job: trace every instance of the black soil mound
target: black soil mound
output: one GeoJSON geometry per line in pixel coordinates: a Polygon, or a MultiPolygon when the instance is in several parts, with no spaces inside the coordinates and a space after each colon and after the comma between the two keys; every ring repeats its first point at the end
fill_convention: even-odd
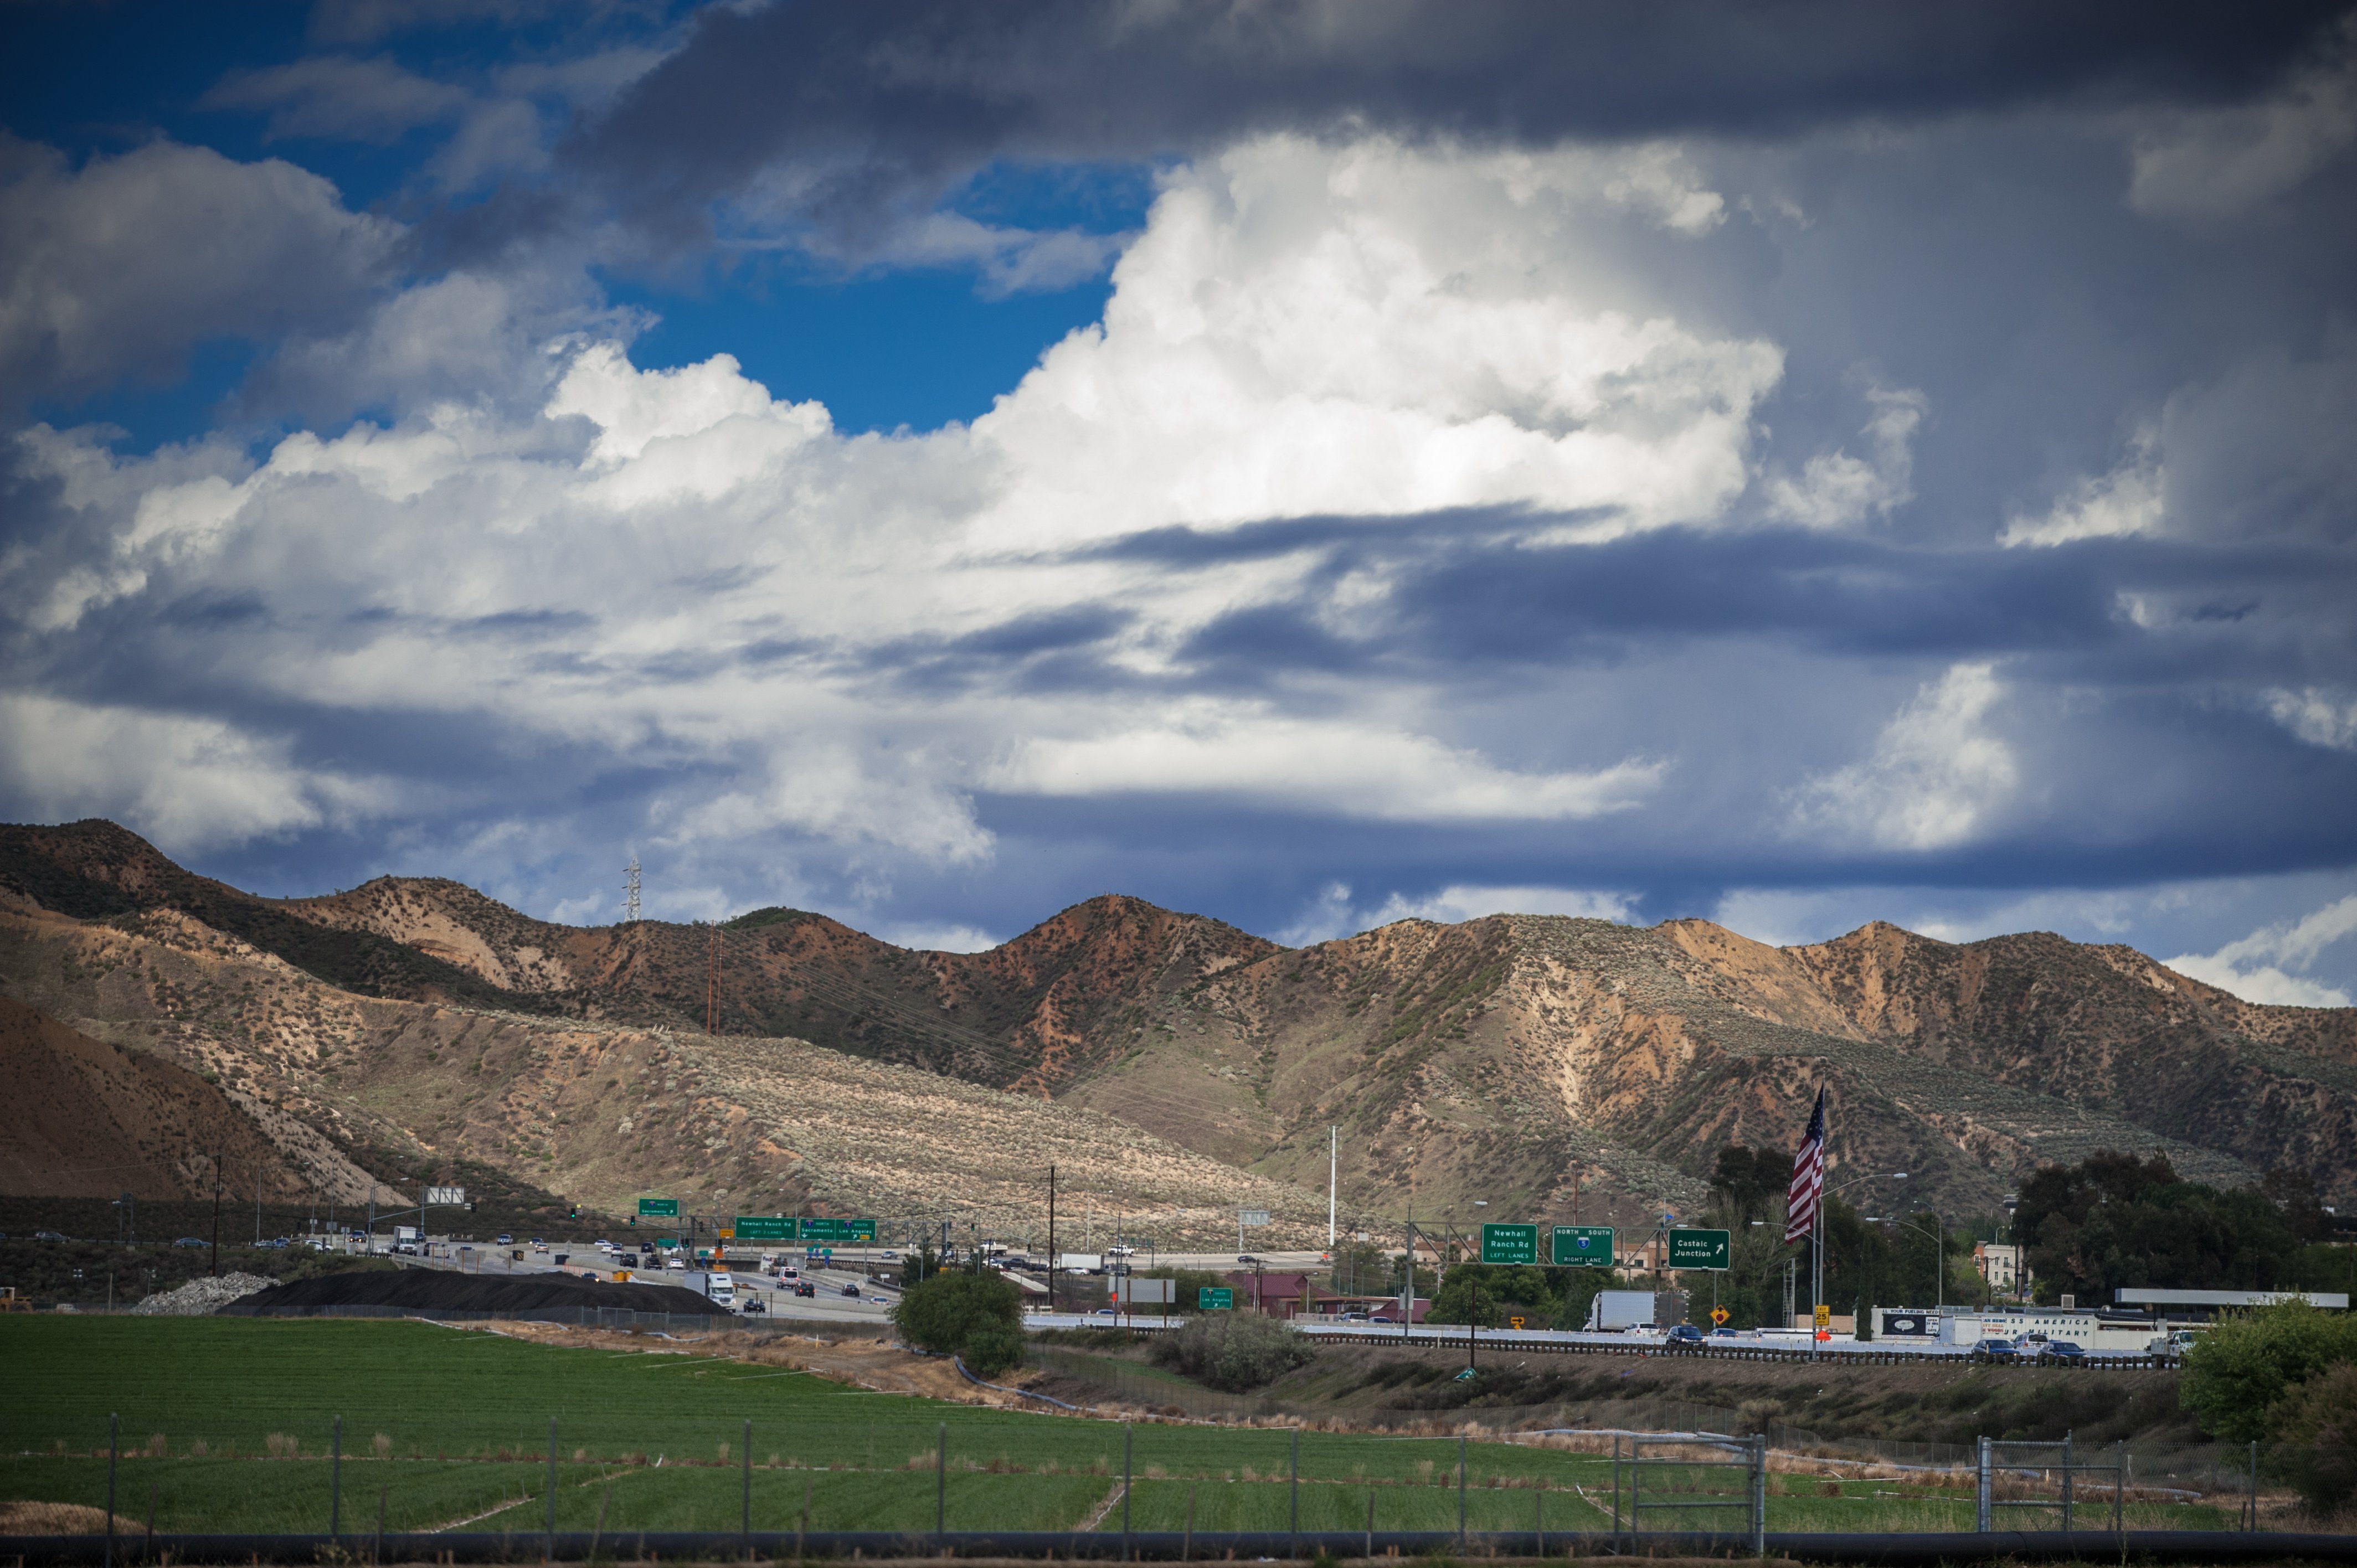
{"type": "Polygon", "coordinates": [[[245,1296],[220,1309],[221,1315],[264,1316],[330,1306],[371,1305],[425,1311],[520,1312],[554,1308],[601,1307],[641,1312],[712,1315],[724,1311],[696,1293],[674,1285],[605,1283],[563,1273],[490,1277],[408,1267],[398,1272],[335,1274],[287,1283],[245,1296]]]}

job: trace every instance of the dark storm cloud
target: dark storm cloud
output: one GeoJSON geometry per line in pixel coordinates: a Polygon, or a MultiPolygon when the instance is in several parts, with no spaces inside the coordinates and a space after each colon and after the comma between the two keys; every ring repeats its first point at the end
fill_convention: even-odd
{"type": "Polygon", "coordinates": [[[767,174],[769,204],[856,244],[996,160],[1132,159],[1190,153],[1247,134],[1351,128],[1525,145],[1686,133],[1774,136],[1857,119],[1911,119],[2039,102],[2194,103],[2242,99],[2278,81],[2344,5],[2307,1],[2259,7],[2082,3],[1894,6],[1867,0],[1816,0],[1771,7],[1718,0],[1644,5],[1527,3],[1469,6],[1404,0],[1152,6],[1065,1],[1009,7],[954,4],[705,9],[687,42],[565,149],[564,160],[632,222],[679,240],[701,235],[712,203],[739,197],[767,174]]]}
{"type": "Polygon", "coordinates": [[[1119,548],[1183,570],[1312,549],[1322,556],[1297,596],[1223,614],[1191,635],[1179,658],[1222,689],[1271,687],[1301,671],[1422,667],[1427,673],[1491,665],[1612,662],[1648,649],[1762,638],[1817,656],[1949,660],[2018,654],[2050,659],[2086,678],[2143,680],[2159,674],[2293,682],[2324,675],[2357,679],[2357,662],[2283,633],[2287,623],[2341,638],[2354,628],[2343,606],[2357,602],[2357,563],[2334,550],[2292,543],[2222,544],[2104,538],[2050,549],[1954,548],[1781,530],[1729,534],[1675,529],[1594,544],[1539,545],[1511,538],[1464,537],[1470,513],[1437,518],[1261,525],[1223,535],[1174,530],[1124,542],[1119,548]],[[1335,631],[1325,586],[1350,569],[1376,571],[1392,585],[1381,608],[1364,612],[1355,636],[1335,631]]]}

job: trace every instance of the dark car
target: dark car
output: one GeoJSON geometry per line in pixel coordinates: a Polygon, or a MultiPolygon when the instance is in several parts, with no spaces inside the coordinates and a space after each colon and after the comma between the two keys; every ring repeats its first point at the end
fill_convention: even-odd
{"type": "Polygon", "coordinates": [[[1255,1255],[1248,1254],[1239,1254],[1236,1261],[1240,1263],[1255,1263],[1259,1262],[1255,1255]]]}
{"type": "Polygon", "coordinates": [[[1706,1337],[1698,1326],[1690,1323],[1680,1323],[1671,1326],[1666,1334],[1665,1344],[1699,1346],[1705,1342],[1706,1337]]]}
{"type": "Polygon", "coordinates": [[[2015,1340],[1993,1337],[1981,1339],[1972,1348],[1970,1355],[1974,1360],[2011,1362],[2019,1359],[2019,1351],[2015,1340]]]}
{"type": "Polygon", "coordinates": [[[796,1281],[793,1285],[794,1294],[800,1297],[815,1297],[817,1288],[813,1283],[807,1281],[796,1281]]]}
{"type": "Polygon", "coordinates": [[[180,1247],[204,1248],[210,1244],[199,1237],[185,1236],[177,1240],[174,1245],[180,1247]]]}
{"type": "Polygon", "coordinates": [[[2043,1347],[2040,1359],[2072,1362],[2085,1362],[2086,1353],[2083,1348],[2075,1342],[2065,1340],[2050,1340],[2043,1347]]]}
{"type": "Polygon", "coordinates": [[[842,1296],[856,1299],[861,1295],[860,1288],[855,1283],[846,1283],[841,1287],[840,1293],[842,1296]]]}
{"type": "Polygon", "coordinates": [[[66,1241],[71,1239],[61,1233],[48,1230],[37,1230],[33,1236],[36,1240],[48,1241],[66,1241]]]}

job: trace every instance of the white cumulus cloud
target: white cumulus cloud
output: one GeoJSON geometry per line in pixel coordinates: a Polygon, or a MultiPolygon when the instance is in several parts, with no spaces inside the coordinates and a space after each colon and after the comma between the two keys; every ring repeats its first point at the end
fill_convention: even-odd
{"type": "Polygon", "coordinates": [[[1883,728],[1867,757],[1804,784],[1794,804],[1795,823],[1832,841],[1852,839],[1881,848],[1929,851],[1970,842],[2017,789],[2018,769],[2013,749],[1991,725],[2007,693],[1990,662],[1953,664],[1936,682],[1927,682],[1883,728]]]}
{"type": "Polygon", "coordinates": [[[2255,1003],[2318,1007],[2339,1007],[2352,1004],[2348,993],[2302,974],[2330,947],[2357,933],[2357,894],[2342,898],[2299,919],[2266,926],[2209,954],[2184,954],[2165,961],[2170,968],[2255,1003]]]}

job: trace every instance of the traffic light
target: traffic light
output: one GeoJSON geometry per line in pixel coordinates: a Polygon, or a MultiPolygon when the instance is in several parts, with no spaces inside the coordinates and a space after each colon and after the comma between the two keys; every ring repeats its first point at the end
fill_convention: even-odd
{"type": "Polygon", "coordinates": [[[579,1210],[577,1203],[569,1207],[568,1218],[577,1219],[579,1216],[579,1210]]]}
{"type": "Polygon", "coordinates": [[[637,1217],[634,1215],[628,1218],[626,1222],[629,1227],[635,1228],[637,1224],[637,1217]]]}

